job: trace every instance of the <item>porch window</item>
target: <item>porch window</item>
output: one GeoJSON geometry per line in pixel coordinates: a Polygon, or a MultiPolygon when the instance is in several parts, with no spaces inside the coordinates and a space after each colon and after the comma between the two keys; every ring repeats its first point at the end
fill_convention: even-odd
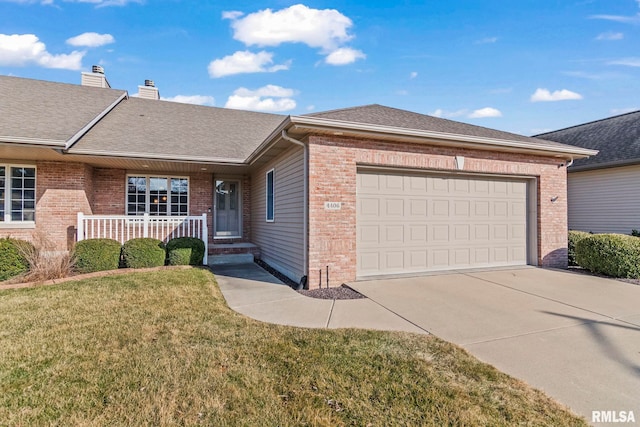
{"type": "Polygon", "coordinates": [[[31,167],[0,165],[0,222],[5,223],[34,222],[35,220],[36,167],[31,167]]]}
{"type": "Polygon", "coordinates": [[[189,182],[187,177],[180,177],[135,176],[132,175],[127,177],[127,215],[141,215],[146,213],[156,216],[184,216],[188,215],[188,192],[189,182]]]}
{"type": "Polygon", "coordinates": [[[274,197],[274,170],[272,169],[266,173],[266,222],[274,222],[274,204],[275,202],[274,197]]]}

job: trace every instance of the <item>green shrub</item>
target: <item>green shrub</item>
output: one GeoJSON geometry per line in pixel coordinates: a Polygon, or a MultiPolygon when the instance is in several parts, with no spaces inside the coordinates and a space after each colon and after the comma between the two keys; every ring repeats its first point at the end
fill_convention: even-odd
{"type": "Polygon", "coordinates": [[[178,237],[170,240],[166,246],[169,265],[202,265],[205,249],[204,242],[200,239],[192,237],[178,237]]]}
{"type": "Polygon", "coordinates": [[[640,239],[631,236],[619,234],[597,234],[580,240],[576,245],[576,262],[582,267],[593,272],[614,277],[633,278],[640,278],[640,239]]]}
{"type": "Polygon", "coordinates": [[[632,229],[631,235],[635,237],[640,237],[640,230],[636,229],[632,229]]]}
{"type": "Polygon", "coordinates": [[[587,232],[581,231],[576,231],[570,230],[568,233],[568,266],[577,266],[575,250],[576,244],[581,240],[588,237],[592,236],[593,234],[587,232]]]}
{"type": "Polygon", "coordinates": [[[20,246],[26,247],[32,245],[28,242],[10,238],[2,238],[0,241],[0,282],[27,272],[29,268],[29,264],[24,254],[25,252],[20,246]]]}
{"type": "Polygon", "coordinates": [[[126,267],[131,268],[144,268],[161,266],[165,265],[166,253],[164,245],[160,240],[152,238],[135,238],[124,243],[122,251],[123,259],[126,267]]]}
{"type": "Polygon", "coordinates": [[[92,272],[118,269],[120,260],[122,246],[118,241],[111,239],[102,238],[98,239],[88,239],[77,242],[73,250],[73,257],[75,261],[75,266],[76,270],[82,273],[88,273],[92,272]]]}

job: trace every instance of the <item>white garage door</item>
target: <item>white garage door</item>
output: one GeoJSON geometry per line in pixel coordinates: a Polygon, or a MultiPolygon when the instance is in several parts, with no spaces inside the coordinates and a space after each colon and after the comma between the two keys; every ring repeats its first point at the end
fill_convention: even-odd
{"type": "Polygon", "coordinates": [[[357,277],[470,268],[518,265],[527,264],[527,181],[523,179],[512,179],[450,174],[400,174],[392,172],[379,172],[359,171],[357,177],[357,277]]]}

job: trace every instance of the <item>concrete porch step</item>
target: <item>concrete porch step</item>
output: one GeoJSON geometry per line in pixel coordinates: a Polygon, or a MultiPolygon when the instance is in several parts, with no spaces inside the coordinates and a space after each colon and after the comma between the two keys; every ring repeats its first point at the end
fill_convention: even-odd
{"type": "Polygon", "coordinates": [[[208,265],[241,264],[254,263],[254,255],[250,253],[241,253],[239,254],[234,254],[212,255],[208,256],[208,265]]]}
{"type": "Polygon", "coordinates": [[[260,250],[258,246],[252,243],[248,242],[226,243],[214,243],[209,244],[208,252],[210,256],[227,255],[233,255],[250,254],[255,257],[260,257],[260,250]]]}

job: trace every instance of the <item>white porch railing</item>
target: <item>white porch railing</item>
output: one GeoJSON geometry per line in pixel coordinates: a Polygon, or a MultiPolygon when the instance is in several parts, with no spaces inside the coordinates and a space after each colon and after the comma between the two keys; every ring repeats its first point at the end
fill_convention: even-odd
{"type": "Polygon", "coordinates": [[[170,239],[177,237],[195,237],[204,241],[205,249],[203,264],[206,265],[208,261],[208,234],[206,213],[199,216],[151,216],[147,214],[140,216],[112,215],[85,215],[79,211],[77,218],[77,241],[95,238],[107,238],[116,240],[123,244],[128,240],[135,238],[147,237],[159,239],[166,243],[170,239]]]}

